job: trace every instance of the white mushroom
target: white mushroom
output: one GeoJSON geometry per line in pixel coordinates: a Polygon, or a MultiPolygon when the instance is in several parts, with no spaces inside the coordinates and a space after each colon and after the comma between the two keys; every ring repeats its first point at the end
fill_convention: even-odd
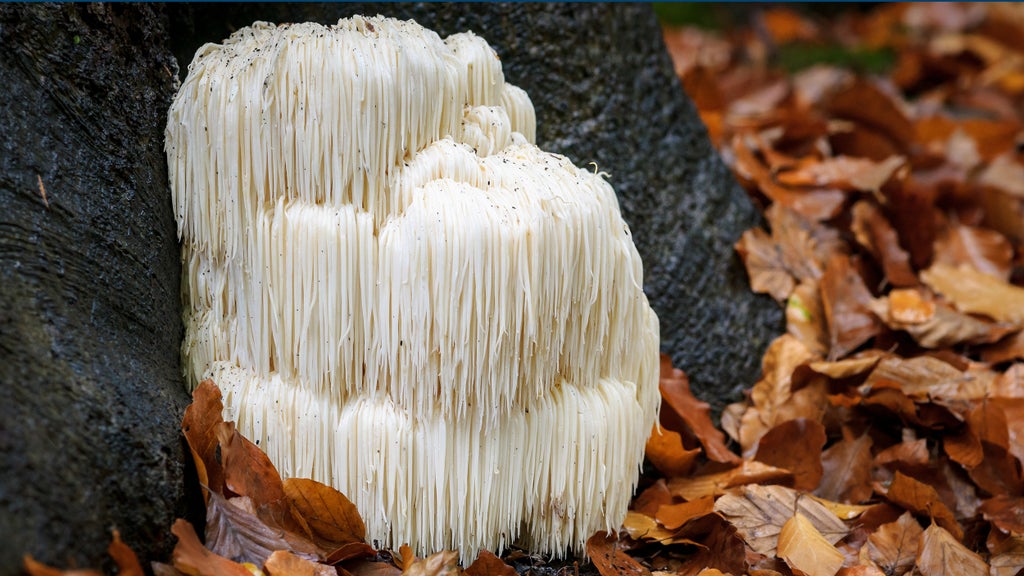
{"type": "Polygon", "coordinates": [[[285,476],[310,477],[335,486],[351,498],[364,517],[371,543],[391,548],[407,542],[420,554],[450,547],[470,559],[481,549],[501,550],[517,540],[543,553],[582,552],[586,538],[599,529],[616,530],[625,514],[658,404],[658,323],[643,294],[641,263],[608,182],[534,146],[534,110],[525,92],[504,82],[500,61],[485,41],[467,32],[444,39],[412,22],[354,16],[333,26],[256,24],[199,50],[171,107],[167,129],[167,150],[173,199],[183,246],[183,289],[187,331],[182,353],[189,383],[211,375],[225,393],[226,410],[243,433],[263,448],[285,476]]]}

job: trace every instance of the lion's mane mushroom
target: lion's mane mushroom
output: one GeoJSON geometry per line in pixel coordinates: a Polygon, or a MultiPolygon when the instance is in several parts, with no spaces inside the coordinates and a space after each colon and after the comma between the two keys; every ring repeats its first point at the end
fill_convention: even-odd
{"type": "Polygon", "coordinates": [[[486,42],[468,32],[443,39],[411,21],[355,17],[332,26],[255,24],[198,51],[170,110],[166,141],[173,200],[183,246],[183,288],[187,331],[182,353],[189,383],[212,376],[225,392],[226,411],[246,436],[259,443],[285,476],[311,477],[343,490],[361,510],[370,540],[383,547],[409,543],[420,553],[452,547],[471,559],[480,548],[500,549],[518,540],[544,553],[581,552],[589,534],[618,526],[625,514],[658,405],[658,323],[643,294],[641,263],[611,187],[602,177],[534,146],[535,113],[525,92],[504,82],[500,61],[486,42]]]}

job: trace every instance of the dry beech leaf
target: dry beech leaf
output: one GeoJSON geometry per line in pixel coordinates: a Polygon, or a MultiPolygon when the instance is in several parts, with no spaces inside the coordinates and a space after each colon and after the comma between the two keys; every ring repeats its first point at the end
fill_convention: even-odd
{"type": "Polygon", "coordinates": [[[844,254],[834,254],[827,263],[821,284],[823,307],[828,324],[830,343],[830,359],[842,358],[873,337],[881,333],[881,324],[871,311],[869,307],[872,297],[849,257],[844,254]]]}
{"type": "Polygon", "coordinates": [[[618,545],[617,538],[602,531],[596,533],[587,540],[586,545],[587,554],[599,572],[603,576],[650,576],[650,571],[623,551],[618,545]]]}
{"type": "Polygon", "coordinates": [[[514,568],[506,563],[497,556],[489,551],[485,550],[481,550],[478,555],[477,559],[465,569],[465,573],[469,576],[516,576],[517,574],[514,568]]]}
{"type": "Polygon", "coordinates": [[[309,527],[315,541],[321,548],[339,548],[347,544],[365,542],[365,526],[359,512],[347,497],[334,488],[309,479],[289,478],[283,482],[283,490],[286,498],[297,513],[301,515],[309,527]]]}
{"type": "Polygon", "coordinates": [[[856,503],[869,499],[873,491],[871,484],[872,440],[866,433],[855,439],[845,437],[828,448],[821,456],[823,471],[823,477],[815,491],[816,495],[827,500],[856,503]]]}
{"type": "Polygon", "coordinates": [[[704,517],[711,522],[709,530],[699,538],[700,544],[695,552],[687,557],[683,564],[674,571],[677,576],[691,576],[704,574],[706,569],[720,570],[720,573],[739,575],[746,573],[747,567],[744,541],[738,535],[736,528],[719,516],[714,514],[704,517]]]}
{"type": "Polygon", "coordinates": [[[692,501],[709,496],[716,496],[724,493],[729,488],[751,484],[791,483],[793,479],[792,472],[755,461],[745,460],[738,466],[721,472],[684,477],[673,478],[668,481],[668,488],[671,494],[679,496],[688,501],[692,501]]]}
{"type": "Polygon", "coordinates": [[[985,519],[991,522],[996,527],[1004,532],[1016,536],[1024,536],[1024,497],[1011,497],[1004,495],[998,495],[983,502],[980,509],[985,519]]]}
{"type": "Polygon", "coordinates": [[[981,359],[985,362],[995,364],[1015,360],[1024,360],[1024,331],[1019,331],[989,346],[984,347],[981,351],[981,359]]]}
{"type": "Polygon", "coordinates": [[[962,371],[942,360],[931,356],[923,356],[912,358],[902,358],[895,356],[888,356],[881,359],[861,388],[865,392],[882,385],[897,385],[900,391],[913,399],[921,401],[938,398],[964,400],[980,400],[987,394],[987,381],[975,374],[962,371]]]}
{"type": "Polygon", "coordinates": [[[952,266],[967,265],[979,271],[996,277],[1004,281],[1009,279],[1014,252],[1012,244],[1001,234],[993,230],[955,223],[951,223],[935,241],[935,262],[952,266]]]}
{"type": "Polygon", "coordinates": [[[935,488],[903,474],[897,470],[885,496],[891,502],[901,506],[912,512],[930,517],[940,526],[949,531],[958,539],[963,538],[963,531],[950,510],[941,500],[935,488]]]}
{"type": "Polygon", "coordinates": [[[410,576],[456,576],[463,573],[458,564],[458,553],[454,551],[443,551],[434,554],[423,559],[418,559],[412,562],[401,574],[410,576]]]}
{"type": "Polygon", "coordinates": [[[658,509],[655,519],[668,530],[675,530],[681,527],[691,519],[709,514],[714,511],[714,502],[715,500],[713,496],[706,496],[695,500],[675,504],[663,505],[658,509]]]}
{"type": "Polygon", "coordinates": [[[645,454],[648,460],[666,477],[682,476],[691,473],[702,451],[698,448],[688,451],[683,444],[683,440],[680,434],[663,426],[655,424],[646,443],[645,454]]]}
{"type": "Polygon", "coordinates": [[[822,450],[826,441],[825,427],[818,422],[804,418],[799,418],[778,424],[760,438],[754,459],[769,465],[791,471],[794,477],[793,488],[808,491],[816,489],[823,475],[822,450]]]}
{"type": "Polygon", "coordinates": [[[183,573],[169,564],[154,561],[150,563],[151,570],[154,576],[184,576],[184,573],[183,573]]]}
{"type": "Polygon", "coordinates": [[[659,386],[663,400],[683,421],[699,440],[708,458],[716,462],[729,463],[739,462],[739,457],[726,447],[724,434],[715,427],[711,419],[710,405],[695,398],[691,392],[688,379],[683,371],[672,367],[671,360],[667,355],[662,354],[659,386]]]}
{"type": "Polygon", "coordinates": [[[377,562],[361,559],[347,562],[342,566],[336,566],[339,576],[400,576],[401,570],[392,564],[385,562],[377,562]]]}
{"type": "Polygon", "coordinates": [[[118,576],[144,576],[145,573],[135,552],[121,540],[119,530],[112,530],[112,540],[108,548],[108,553],[114,560],[118,568],[118,576]]]}
{"type": "Polygon", "coordinates": [[[867,549],[870,559],[875,563],[888,575],[899,576],[908,572],[913,568],[924,531],[910,512],[904,512],[897,521],[882,525],[868,537],[867,549]]]}
{"type": "Polygon", "coordinates": [[[849,528],[837,517],[817,501],[808,497],[801,497],[797,491],[785,487],[749,485],[720,497],[715,505],[715,511],[722,515],[734,525],[749,547],[760,554],[775,556],[780,529],[797,511],[804,515],[831,545],[836,543],[849,532],[849,528]]]}
{"type": "Polygon", "coordinates": [[[210,380],[204,380],[193,392],[193,401],[185,410],[181,427],[195,463],[201,486],[209,488],[218,493],[223,493],[224,475],[221,464],[217,458],[218,437],[217,430],[222,421],[223,404],[220,389],[210,380]]]}
{"type": "Polygon", "coordinates": [[[238,497],[228,500],[218,494],[211,492],[207,506],[205,539],[207,548],[215,554],[239,563],[251,563],[260,567],[275,550],[289,550],[289,544],[282,536],[281,531],[269,527],[256,516],[247,497],[238,497]]]}
{"type": "Polygon", "coordinates": [[[264,568],[269,576],[337,576],[337,571],[331,566],[321,564],[305,559],[285,550],[277,550],[271,554],[264,564],[264,568]]]}
{"type": "Polygon", "coordinates": [[[102,572],[95,570],[61,570],[54,568],[35,560],[31,555],[26,554],[23,559],[23,566],[26,573],[30,576],[101,576],[102,572]]]}
{"type": "Polygon", "coordinates": [[[796,187],[825,187],[868,192],[877,192],[906,161],[902,156],[892,156],[880,162],[874,162],[868,159],[841,155],[810,164],[795,170],[780,172],[775,179],[779,184],[796,187]]]}
{"type": "Polygon", "coordinates": [[[976,270],[968,266],[954,267],[940,262],[921,272],[921,279],[932,288],[950,299],[961,312],[980,314],[1001,322],[1007,322],[1019,327],[1024,326],[1024,289],[1007,283],[1000,279],[976,270]]]}
{"type": "Polygon", "coordinates": [[[798,512],[783,524],[778,537],[777,553],[796,573],[808,576],[834,576],[842,566],[844,561],[844,555],[828,541],[821,534],[807,518],[798,512]]]}
{"type": "Polygon", "coordinates": [[[991,576],[1015,576],[1024,570],[1024,536],[1007,536],[997,531],[992,531],[989,536],[987,544],[990,554],[989,561],[991,568],[991,576]]]}
{"type": "Polygon", "coordinates": [[[756,228],[745,231],[735,246],[735,250],[739,253],[745,265],[749,279],[751,290],[757,293],[769,294],[778,301],[785,301],[791,293],[796,283],[789,271],[785,268],[780,255],[769,235],[763,230],[756,228]]]}
{"type": "Polygon", "coordinates": [[[668,488],[667,483],[665,478],[659,478],[656,482],[644,490],[632,500],[631,509],[637,512],[653,517],[661,506],[674,503],[674,499],[668,488]]]}
{"type": "Polygon", "coordinates": [[[177,537],[178,541],[172,554],[172,561],[175,568],[190,576],[252,576],[249,570],[240,564],[213,553],[203,546],[190,523],[182,519],[177,519],[170,531],[177,537]]]}
{"type": "Polygon", "coordinates": [[[675,531],[666,529],[652,517],[636,511],[629,510],[623,522],[623,528],[627,533],[631,539],[638,541],[656,541],[665,544],[669,544],[673,543],[675,535],[675,531]]]}
{"type": "Polygon", "coordinates": [[[823,357],[827,356],[829,347],[829,339],[821,299],[818,280],[806,279],[793,289],[786,303],[785,312],[787,332],[796,338],[815,355],[823,357]]]}
{"type": "Polygon", "coordinates": [[[989,574],[989,568],[982,558],[967,548],[959,541],[960,539],[938,525],[933,524],[924,531],[921,544],[917,557],[917,568],[923,576],[966,576],[973,575],[982,576],[989,574]]]}
{"type": "Polygon", "coordinates": [[[873,300],[868,306],[890,329],[906,331],[918,344],[925,348],[942,348],[963,344],[981,344],[994,343],[1016,329],[1010,325],[998,324],[961,313],[944,304],[938,304],[915,289],[892,290],[888,296],[873,300]]]}

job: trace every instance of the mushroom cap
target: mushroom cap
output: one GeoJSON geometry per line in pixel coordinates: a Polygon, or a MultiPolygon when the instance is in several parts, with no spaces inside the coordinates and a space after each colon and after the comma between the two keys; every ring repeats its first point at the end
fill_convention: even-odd
{"type": "Polygon", "coordinates": [[[452,547],[470,559],[479,548],[499,549],[520,540],[545,553],[582,552],[586,538],[598,529],[615,529],[624,517],[658,406],[658,322],[642,291],[642,264],[607,180],[534,146],[534,110],[525,92],[505,82],[497,56],[483,40],[468,32],[444,39],[410,21],[355,17],[332,26],[256,24],[199,50],[169,112],[166,143],[173,199],[183,246],[184,366],[191,385],[211,375],[225,392],[226,411],[287,476],[312,477],[346,492],[364,516],[370,541],[381,547],[410,543],[420,554],[452,547]]]}

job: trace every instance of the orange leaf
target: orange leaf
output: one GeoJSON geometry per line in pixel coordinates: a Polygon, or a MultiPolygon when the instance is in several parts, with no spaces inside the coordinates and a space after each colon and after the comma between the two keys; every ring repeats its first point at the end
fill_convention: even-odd
{"type": "Polygon", "coordinates": [[[837,542],[849,533],[849,528],[820,502],[808,497],[801,497],[797,491],[779,486],[765,486],[749,485],[738,491],[723,495],[715,502],[715,511],[730,521],[752,550],[770,556],[775,555],[780,532],[784,524],[793,517],[794,512],[799,512],[814,525],[815,529],[831,544],[837,542]]]}
{"type": "Polygon", "coordinates": [[[458,563],[458,553],[453,551],[443,551],[434,554],[423,559],[413,561],[402,573],[409,576],[456,576],[461,573],[458,563]]]}
{"type": "Polygon", "coordinates": [[[859,243],[870,251],[873,256],[881,265],[886,278],[894,286],[905,287],[918,285],[918,281],[909,261],[909,255],[899,243],[899,238],[889,221],[875,203],[863,200],[857,202],[852,208],[853,220],[851,227],[859,243]]]}
{"type": "Polygon", "coordinates": [[[218,493],[223,493],[224,479],[223,467],[217,458],[218,437],[217,430],[222,421],[223,404],[220,389],[210,380],[204,380],[193,392],[193,402],[186,408],[182,423],[182,429],[196,466],[200,484],[218,493]]]}
{"type": "Polygon", "coordinates": [[[355,542],[362,543],[365,539],[365,526],[359,512],[347,497],[334,488],[309,479],[291,478],[283,482],[284,494],[297,513],[301,515],[308,525],[315,540],[321,547],[334,548],[355,542]]]}
{"type": "Polygon", "coordinates": [[[993,523],[996,527],[1005,532],[1017,536],[1024,535],[1024,497],[1011,497],[1003,495],[998,495],[983,502],[979,511],[984,515],[985,519],[993,523]]]}
{"type": "Polygon", "coordinates": [[[688,474],[693,468],[701,452],[701,449],[688,450],[684,447],[682,438],[679,433],[662,426],[655,425],[647,441],[645,451],[646,456],[657,469],[666,477],[682,476],[688,474]]]}
{"type": "Polygon", "coordinates": [[[688,379],[683,371],[673,367],[670,359],[667,355],[661,354],[661,375],[659,385],[663,400],[685,423],[696,436],[703,447],[708,458],[716,462],[731,463],[739,461],[739,457],[726,447],[724,434],[714,426],[710,416],[710,406],[694,397],[690,389],[688,379]]]}
{"type": "Polygon", "coordinates": [[[795,572],[808,576],[834,576],[842,566],[844,561],[844,555],[828,541],[821,534],[807,518],[798,512],[782,525],[779,535],[777,550],[778,554],[795,572]]]}
{"type": "Polygon", "coordinates": [[[516,576],[517,573],[514,568],[506,563],[494,554],[486,550],[481,550],[478,555],[477,559],[465,569],[466,576],[516,576]]]}
{"type": "Polygon", "coordinates": [[[800,490],[813,490],[817,488],[823,474],[822,457],[822,449],[826,441],[825,428],[819,423],[804,417],[784,422],[772,428],[759,440],[757,451],[754,459],[769,465],[788,470],[793,473],[794,479],[793,488],[800,490]]]}
{"type": "Polygon", "coordinates": [[[868,159],[845,156],[838,156],[806,165],[794,170],[779,173],[776,179],[779,184],[790,186],[827,187],[868,192],[877,191],[885,184],[906,161],[902,156],[892,156],[881,162],[876,163],[868,159]]]}
{"type": "Polygon", "coordinates": [[[1024,288],[1016,286],[967,266],[955,267],[940,263],[936,263],[921,273],[922,280],[931,287],[953,301],[958,309],[967,313],[981,314],[998,321],[1011,323],[1017,326],[1024,326],[1024,288]]]}
{"type": "Polygon", "coordinates": [[[114,560],[118,568],[118,576],[144,576],[145,573],[134,551],[121,540],[119,532],[116,528],[113,532],[113,537],[112,541],[108,547],[108,553],[114,560]]]}
{"type": "Polygon", "coordinates": [[[962,537],[956,537],[938,525],[933,524],[924,531],[921,545],[917,555],[917,568],[923,576],[947,576],[984,575],[988,574],[989,567],[980,556],[968,549],[959,541],[962,537]]]}
{"type": "Polygon", "coordinates": [[[712,514],[705,517],[711,521],[711,529],[699,537],[700,545],[694,554],[690,555],[676,571],[679,576],[710,575],[715,573],[740,575],[746,573],[747,569],[746,555],[744,542],[739,536],[735,527],[720,516],[712,514]]]}
{"type": "Polygon", "coordinates": [[[602,531],[596,533],[587,540],[586,545],[587,554],[599,572],[603,576],[650,576],[650,571],[624,552],[618,545],[617,538],[606,532],[602,531]]]}
{"type": "Polygon", "coordinates": [[[665,478],[660,478],[653,484],[644,490],[635,498],[631,504],[631,509],[646,515],[653,517],[661,506],[674,503],[673,497],[667,486],[665,478]]]}
{"type": "Polygon", "coordinates": [[[172,554],[173,567],[190,576],[253,576],[250,572],[242,565],[212,553],[203,546],[190,523],[182,519],[177,519],[170,531],[177,537],[178,541],[172,554]]]}
{"type": "Polygon", "coordinates": [[[23,558],[23,564],[25,571],[30,576],[101,576],[101,572],[94,570],[59,570],[37,561],[30,555],[26,554],[23,558]]]}
{"type": "Polygon", "coordinates": [[[823,306],[828,325],[830,341],[830,358],[835,359],[844,357],[865,342],[881,332],[880,322],[870,310],[871,294],[849,257],[843,254],[834,254],[827,263],[821,284],[823,306]]]}
{"type": "Polygon", "coordinates": [[[300,557],[288,551],[279,550],[272,553],[263,565],[270,576],[336,576],[337,572],[333,567],[313,562],[300,557]]]}
{"type": "Polygon", "coordinates": [[[955,267],[966,264],[977,270],[1004,280],[1009,278],[1014,253],[1012,244],[1001,234],[993,230],[969,226],[954,222],[949,225],[936,241],[935,248],[935,261],[955,267]]]}
{"type": "Polygon", "coordinates": [[[916,480],[897,471],[891,483],[885,496],[889,501],[902,506],[912,512],[929,516],[938,524],[953,534],[959,539],[963,537],[963,532],[948,507],[941,501],[937,492],[933,487],[916,480]]]}
{"type": "Polygon", "coordinates": [[[658,509],[656,517],[657,521],[670,530],[678,529],[691,519],[711,513],[714,509],[714,502],[715,500],[713,496],[707,496],[695,500],[676,504],[663,505],[658,509]]]}
{"type": "Polygon", "coordinates": [[[753,484],[792,483],[793,478],[792,473],[787,470],[777,468],[755,461],[744,460],[739,466],[721,472],[669,479],[668,488],[671,493],[690,501],[709,496],[716,496],[725,492],[728,488],[753,484]]]}

